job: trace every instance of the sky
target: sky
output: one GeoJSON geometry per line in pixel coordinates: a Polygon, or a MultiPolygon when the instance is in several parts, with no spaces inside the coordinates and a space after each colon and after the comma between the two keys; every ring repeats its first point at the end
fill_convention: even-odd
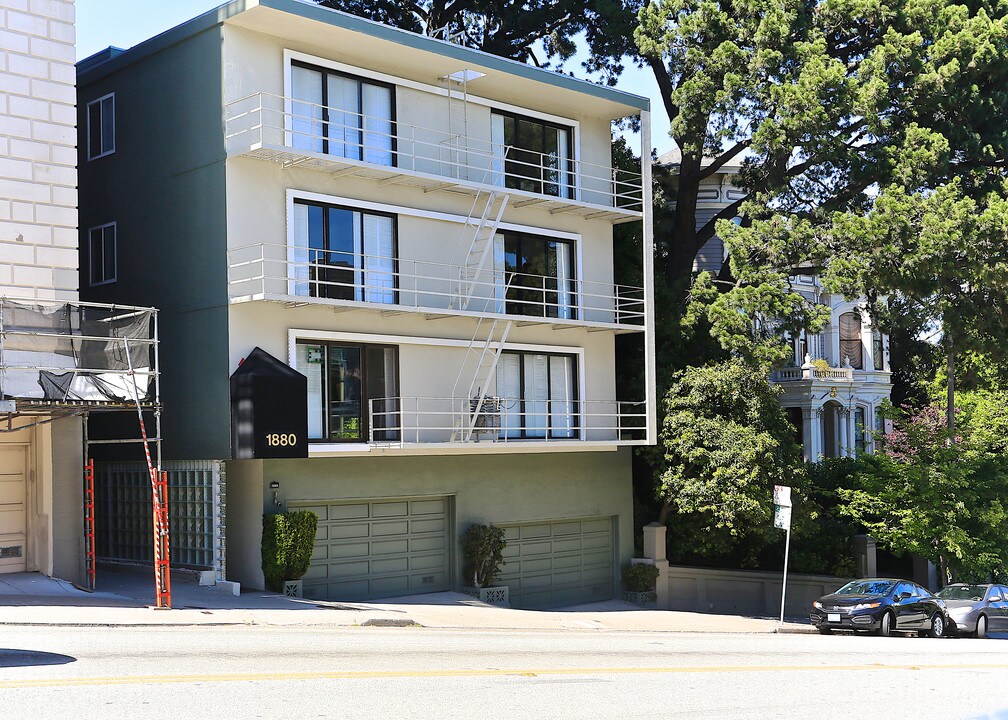
{"type": "MultiPolygon", "coordinates": [[[[129,48],[222,4],[225,0],[76,0],[77,47],[77,60],[83,59],[109,46],[129,48]]],[[[672,142],[668,135],[668,122],[652,74],[647,70],[628,67],[617,86],[621,90],[650,97],[652,105],[652,144],[662,153],[672,148],[672,142]]],[[[581,76],[579,63],[575,60],[568,64],[568,69],[581,76]]],[[[639,140],[635,136],[631,141],[631,147],[639,147],[639,140]]]]}

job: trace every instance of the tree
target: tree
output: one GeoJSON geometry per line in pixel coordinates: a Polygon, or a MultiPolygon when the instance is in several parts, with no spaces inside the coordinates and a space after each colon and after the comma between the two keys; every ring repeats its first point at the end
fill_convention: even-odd
{"type": "Polygon", "coordinates": [[[943,408],[937,404],[914,411],[904,410],[897,415],[894,430],[885,436],[882,452],[860,457],[847,487],[839,489],[843,511],[896,553],[910,552],[925,557],[938,565],[945,583],[961,574],[980,579],[991,573],[1003,577],[1008,565],[1008,514],[1003,499],[1008,491],[1008,473],[1004,468],[1006,457],[998,454],[995,447],[984,448],[984,441],[970,433],[953,439],[947,425],[943,408]]]}
{"type": "Polygon", "coordinates": [[[766,373],[736,360],[704,367],[689,368],[674,375],[664,402],[665,414],[661,435],[664,468],[658,479],[657,493],[663,505],[659,522],[665,522],[671,509],[684,513],[701,513],[707,517],[709,526],[733,528],[740,523],[768,523],[772,487],[776,484],[790,485],[803,468],[801,452],[794,438],[794,431],[777,399],[778,389],[769,383],[766,373]]]}
{"type": "Polygon", "coordinates": [[[407,30],[451,41],[496,55],[541,66],[562,62],[570,58],[576,50],[576,37],[582,32],[591,49],[599,59],[597,69],[614,78],[622,68],[613,53],[603,49],[610,41],[607,33],[598,30],[607,26],[604,18],[623,6],[616,0],[456,0],[316,0],[319,4],[407,30]]]}

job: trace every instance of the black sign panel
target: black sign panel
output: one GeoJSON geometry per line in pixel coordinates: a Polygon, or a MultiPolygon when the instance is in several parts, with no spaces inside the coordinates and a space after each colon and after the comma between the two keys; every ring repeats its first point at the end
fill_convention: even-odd
{"type": "Polygon", "coordinates": [[[244,360],[230,378],[232,440],[232,450],[234,459],[293,458],[306,458],[308,454],[307,429],[307,378],[289,366],[257,347],[244,360]]]}

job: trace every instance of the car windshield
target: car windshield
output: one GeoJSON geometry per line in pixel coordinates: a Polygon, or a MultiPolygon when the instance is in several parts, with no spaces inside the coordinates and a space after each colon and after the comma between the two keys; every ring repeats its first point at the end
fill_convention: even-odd
{"type": "Polygon", "coordinates": [[[838,590],[836,594],[843,595],[886,596],[893,589],[894,585],[893,581],[883,580],[857,580],[847,584],[838,590]]]}
{"type": "Polygon", "coordinates": [[[936,596],[948,600],[965,600],[982,601],[989,585],[954,585],[943,588],[936,596]]]}

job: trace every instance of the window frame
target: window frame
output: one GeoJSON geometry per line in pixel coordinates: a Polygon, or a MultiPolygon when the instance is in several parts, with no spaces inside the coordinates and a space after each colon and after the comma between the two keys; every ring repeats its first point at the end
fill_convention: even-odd
{"type": "MultiPolygon", "coordinates": [[[[369,412],[369,403],[371,398],[366,395],[368,369],[366,358],[368,349],[395,350],[395,386],[401,394],[400,345],[384,343],[367,343],[343,340],[329,340],[300,337],[295,340],[295,345],[316,346],[324,347],[323,358],[322,405],[323,431],[330,432],[331,415],[329,407],[330,401],[329,351],[331,347],[359,349],[361,360],[360,395],[360,437],[355,439],[351,438],[341,438],[335,439],[331,437],[308,438],[308,444],[368,444],[370,435],[369,412]]],[[[398,432],[398,428],[391,430],[383,428],[384,432],[398,432]]]]}
{"type": "MultiPolygon", "coordinates": [[[[294,206],[300,205],[323,208],[323,239],[326,245],[324,252],[328,253],[333,252],[329,249],[331,237],[329,210],[347,211],[360,214],[361,218],[360,235],[362,246],[354,249],[357,255],[364,256],[363,247],[365,242],[363,217],[367,215],[390,218],[392,222],[393,298],[392,303],[378,303],[372,300],[367,300],[367,288],[364,283],[364,278],[367,271],[362,264],[360,271],[354,269],[355,275],[359,272],[360,276],[355,278],[353,290],[361,289],[362,299],[345,300],[349,302],[372,302],[377,304],[398,306],[400,302],[400,270],[398,214],[391,212],[380,211],[295,196],[292,201],[294,206]]],[[[313,293],[313,290],[319,287],[340,287],[321,283],[310,279],[303,281],[308,284],[309,290],[307,297],[344,300],[341,298],[331,298],[313,293]]],[[[289,247],[294,247],[292,240],[294,236],[293,223],[296,221],[292,213],[291,220],[292,227],[288,234],[289,247]]],[[[308,247],[309,255],[312,248],[308,247]]],[[[288,283],[293,279],[288,278],[288,283]]]]}
{"type": "MultiPolygon", "coordinates": [[[[519,356],[519,383],[521,391],[519,414],[521,419],[520,434],[516,435],[507,434],[502,427],[499,437],[505,441],[526,440],[553,441],[576,441],[581,439],[583,428],[580,392],[580,370],[578,358],[575,354],[515,349],[504,349],[501,354],[511,354],[519,356]],[[528,423],[525,421],[527,397],[525,378],[525,357],[530,355],[541,355],[547,358],[560,357],[570,361],[573,374],[571,386],[573,397],[570,401],[572,425],[570,437],[553,436],[553,413],[549,410],[546,415],[547,423],[545,436],[528,435],[528,423]]],[[[552,401],[552,374],[548,363],[546,372],[547,386],[547,408],[552,401]]],[[[497,394],[501,395],[498,387],[497,394]]]]}
{"type": "Polygon", "coordinates": [[[115,92],[111,92],[87,103],[85,109],[87,129],[88,162],[116,153],[116,133],[115,92]],[[92,146],[92,125],[91,108],[97,104],[100,116],[99,129],[101,133],[100,144],[104,145],[105,135],[101,131],[104,118],[103,104],[106,100],[111,102],[111,125],[112,131],[111,148],[107,150],[100,150],[96,155],[92,146]]]}
{"type": "MultiPolygon", "coordinates": [[[[556,302],[553,306],[557,315],[550,315],[546,312],[548,306],[544,303],[540,306],[520,299],[509,299],[505,292],[504,301],[504,313],[510,315],[561,320],[578,320],[581,313],[581,298],[578,289],[578,242],[570,238],[563,238],[523,231],[500,228],[496,234],[501,236],[504,264],[502,271],[505,275],[504,281],[507,286],[507,242],[509,237],[517,240],[519,251],[515,257],[521,256],[520,250],[524,241],[531,238],[538,242],[542,241],[544,248],[550,241],[566,245],[569,249],[569,276],[567,280],[568,290],[561,291],[558,278],[554,277],[557,288],[551,291],[556,297],[556,302]],[[569,314],[566,318],[560,317],[560,294],[566,294],[572,301],[565,306],[569,314]],[[531,313],[537,306],[542,308],[542,314],[531,313]]],[[[510,286],[509,290],[521,291],[534,293],[539,291],[534,288],[528,288],[520,286],[510,286]]],[[[528,273],[513,271],[517,274],[527,275],[528,273]]]]}
{"type": "Polygon", "coordinates": [[[852,357],[851,368],[857,370],[865,370],[865,359],[864,316],[855,308],[844,312],[840,313],[837,321],[838,343],[840,356],[839,360],[841,364],[844,362],[845,357],[849,357],[849,353],[845,356],[843,348],[845,343],[852,343],[857,342],[861,348],[858,354],[858,364],[854,364],[852,357]],[[844,317],[853,317],[857,319],[857,338],[845,337],[844,330],[844,317]]]}
{"type": "MultiPolygon", "coordinates": [[[[368,84],[390,90],[390,113],[391,163],[387,167],[398,168],[397,119],[397,101],[396,84],[373,79],[302,60],[292,58],[289,62],[289,74],[295,67],[321,73],[322,77],[321,89],[322,93],[322,117],[319,121],[323,127],[322,142],[322,154],[327,156],[331,155],[329,148],[330,139],[328,134],[329,118],[329,84],[326,79],[327,75],[333,75],[358,82],[357,107],[357,116],[360,121],[357,131],[361,133],[360,159],[336,155],[331,156],[365,163],[366,148],[363,141],[364,135],[369,131],[364,127],[363,116],[363,93],[360,85],[368,84]]],[[[292,87],[288,94],[292,102],[304,102],[293,97],[292,87]]]]}
{"type": "MultiPolygon", "coordinates": [[[[567,135],[567,160],[568,168],[560,171],[566,176],[564,181],[558,182],[556,186],[565,188],[565,193],[554,196],[545,194],[546,181],[532,178],[524,178],[531,182],[537,182],[541,185],[538,191],[526,191],[519,187],[512,188],[508,186],[509,178],[521,178],[521,175],[512,175],[507,172],[507,165],[508,159],[504,158],[502,169],[503,183],[503,188],[529,192],[546,197],[555,197],[562,199],[575,200],[579,198],[579,191],[577,165],[578,164],[575,139],[577,127],[537,117],[495,107],[490,107],[490,120],[492,129],[494,115],[498,115],[506,119],[510,118],[516,122],[523,121],[566,131],[567,135]]],[[[535,152],[542,155],[541,151],[514,146],[518,151],[535,152]]]]}
{"type": "Polygon", "coordinates": [[[88,271],[89,287],[97,287],[114,283],[118,281],[118,239],[117,222],[115,221],[88,228],[88,271]],[[95,282],[94,253],[94,237],[96,232],[101,232],[102,251],[101,256],[103,260],[102,266],[103,278],[95,282]],[[108,278],[104,272],[106,270],[104,261],[105,255],[105,231],[111,227],[112,253],[114,264],[112,276],[108,278]]]}

